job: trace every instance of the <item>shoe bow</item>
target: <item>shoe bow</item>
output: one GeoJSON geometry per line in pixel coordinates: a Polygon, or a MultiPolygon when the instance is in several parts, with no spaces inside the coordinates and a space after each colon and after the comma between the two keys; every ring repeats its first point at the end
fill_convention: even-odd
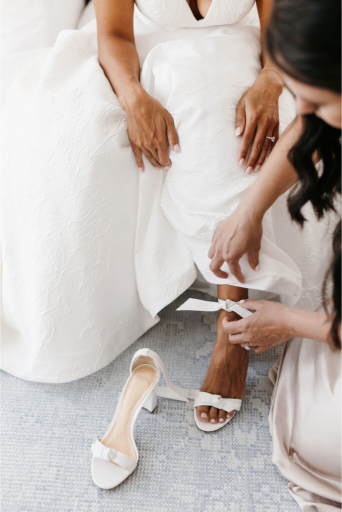
{"type": "Polygon", "coordinates": [[[93,457],[105,460],[109,462],[113,462],[122,468],[128,470],[126,471],[132,472],[135,468],[137,464],[137,461],[135,461],[125,454],[124,454],[113,448],[108,447],[102,444],[100,440],[98,439],[91,445],[93,457]]]}

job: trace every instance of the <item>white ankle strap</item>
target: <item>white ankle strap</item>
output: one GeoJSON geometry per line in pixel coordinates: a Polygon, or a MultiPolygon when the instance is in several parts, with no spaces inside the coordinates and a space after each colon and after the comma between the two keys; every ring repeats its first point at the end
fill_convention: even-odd
{"type": "MultiPolygon", "coordinates": [[[[141,356],[151,357],[154,361],[164,376],[167,387],[157,387],[157,396],[177,400],[188,402],[190,399],[195,400],[195,407],[202,405],[211,405],[225,410],[229,412],[233,410],[240,410],[241,404],[241,400],[237,399],[227,399],[223,398],[219,395],[215,395],[197,390],[181,388],[172,383],[168,377],[163,363],[158,354],[148,348],[144,348],[137,351],[132,358],[131,371],[136,360],[141,356]]],[[[202,301],[197,301],[212,308],[207,310],[212,311],[221,309],[221,306],[217,303],[202,301]],[[216,309],[213,308],[214,305],[216,309]]],[[[196,299],[190,299],[182,306],[184,306],[190,301],[196,301],[196,299]]],[[[245,309],[245,312],[251,313],[245,309]]]]}
{"type": "Polygon", "coordinates": [[[182,388],[172,383],[168,376],[164,365],[161,359],[158,354],[148,348],[144,348],[137,351],[133,357],[131,365],[131,372],[134,363],[140,356],[144,356],[151,357],[154,361],[163,375],[166,383],[166,387],[157,386],[157,395],[161,397],[177,400],[188,402],[188,399],[195,399],[199,392],[198,390],[194,390],[182,388]]]}
{"type": "Polygon", "coordinates": [[[243,318],[245,318],[254,313],[244,308],[237,302],[232,301],[228,299],[224,301],[220,299],[216,302],[200,300],[190,298],[178,308],[177,307],[177,311],[185,310],[202,311],[218,311],[222,309],[228,312],[233,311],[243,318]]]}

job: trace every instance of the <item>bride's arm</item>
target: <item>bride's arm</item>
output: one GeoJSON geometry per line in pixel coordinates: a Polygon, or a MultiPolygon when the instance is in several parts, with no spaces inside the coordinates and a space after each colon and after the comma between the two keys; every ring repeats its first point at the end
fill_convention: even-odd
{"type": "Polygon", "coordinates": [[[274,65],[264,50],[263,39],[265,31],[271,11],[271,0],[256,0],[260,23],[261,43],[261,53],[262,69],[251,88],[244,94],[237,105],[236,118],[236,136],[242,135],[241,145],[238,157],[239,164],[245,168],[245,172],[249,173],[254,171],[258,173],[267,156],[267,155],[274,145],[268,137],[274,137],[274,143],[279,139],[279,122],[278,101],[284,86],[284,81],[281,75],[274,69],[274,65]]]}
{"type": "Polygon", "coordinates": [[[117,0],[113,1],[105,0],[94,0],[94,4],[96,13],[99,61],[117,96],[120,102],[125,104],[130,96],[134,96],[140,92],[141,86],[139,82],[140,70],[140,66],[138,54],[136,49],[133,28],[133,15],[134,5],[133,0],[117,0]]]}
{"type": "Polygon", "coordinates": [[[161,105],[144,90],[140,83],[140,63],[135,44],[133,25],[134,0],[94,0],[97,24],[97,30],[99,61],[118,98],[121,105],[127,114],[127,122],[128,134],[137,164],[140,169],[144,170],[142,154],[156,167],[167,170],[171,165],[168,150],[168,144],[175,152],[179,150],[179,143],[172,117],[161,105]]]}

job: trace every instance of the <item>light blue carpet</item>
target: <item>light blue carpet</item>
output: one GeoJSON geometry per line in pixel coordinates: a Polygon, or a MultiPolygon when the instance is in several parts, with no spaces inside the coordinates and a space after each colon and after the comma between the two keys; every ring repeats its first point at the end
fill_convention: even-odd
{"type": "Polygon", "coordinates": [[[192,402],[188,403],[159,399],[156,413],[150,414],[143,409],[137,421],[135,435],[140,454],[140,462],[134,474],[115,490],[103,491],[93,485],[90,473],[90,445],[97,438],[104,434],[112,418],[120,391],[127,378],[131,357],[138,348],[149,347],[160,354],[172,379],[182,387],[199,388],[207,368],[215,336],[216,315],[212,313],[176,312],[176,307],[189,297],[210,298],[193,291],[185,294],[161,312],[161,321],[111,364],[93,375],[71,383],[58,385],[27,382],[2,373],[2,512],[178,512],[228,512],[291,512],[299,509],[287,491],[287,484],[271,461],[271,440],[267,422],[272,386],[267,377],[268,370],[279,355],[280,348],[258,355],[251,352],[247,383],[247,394],[240,411],[229,425],[216,433],[208,434],[198,430],[193,421],[192,402]]]}

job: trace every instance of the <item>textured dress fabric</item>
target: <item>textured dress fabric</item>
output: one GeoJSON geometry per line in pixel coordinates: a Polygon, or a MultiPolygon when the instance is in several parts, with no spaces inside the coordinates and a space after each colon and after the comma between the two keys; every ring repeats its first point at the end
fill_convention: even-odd
{"type": "Polygon", "coordinates": [[[275,385],[273,393],[269,422],[273,443],[273,461],[278,467],[282,475],[290,481],[289,490],[304,512],[330,512],[341,510],[341,387],[341,352],[324,343],[307,339],[293,339],[285,345],[280,361],[271,370],[269,377],[275,385]]]}
{"type": "MultiPolygon", "coordinates": [[[[168,173],[160,172],[145,161],[146,172],[138,173],[127,135],[126,116],[98,62],[95,20],[81,30],[62,31],[52,49],[38,51],[21,66],[9,88],[3,110],[4,135],[1,196],[3,284],[2,368],[13,375],[30,380],[49,382],[64,382],[80,378],[102,368],[158,321],[157,313],[190,286],[196,278],[198,268],[210,284],[237,284],[236,279],[219,280],[209,271],[207,254],[214,227],[232,212],[256,176],[246,176],[236,163],[239,141],[233,132],[236,105],[241,96],[253,83],[260,69],[259,29],[245,17],[252,7],[252,0],[214,0],[205,19],[197,22],[185,0],[140,0],[134,18],[136,43],[142,67],[141,84],[171,112],[180,137],[181,153],[170,155],[174,165],[168,173]]],[[[310,207],[305,210],[308,222],[303,231],[291,223],[286,211],[285,198],[281,198],[265,217],[259,272],[252,271],[244,258],[241,265],[247,277],[245,286],[256,292],[275,292],[287,303],[314,309],[320,300],[320,290],[329,252],[329,224],[316,222],[310,207]]],[[[285,90],[280,99],[281,129],[295,116],[293,98],[285,90]]]]}
{"type": "Polygon", "coordinates": [[[1,18],[0,22],[1,30],[1,56],[10,55],[16,53],[49,47],[54,44],[60,31],[67,29],[74,29],[76,26],[84,8],[85,4],[85,0],[2,0],[1,5],[1,18]]]}

